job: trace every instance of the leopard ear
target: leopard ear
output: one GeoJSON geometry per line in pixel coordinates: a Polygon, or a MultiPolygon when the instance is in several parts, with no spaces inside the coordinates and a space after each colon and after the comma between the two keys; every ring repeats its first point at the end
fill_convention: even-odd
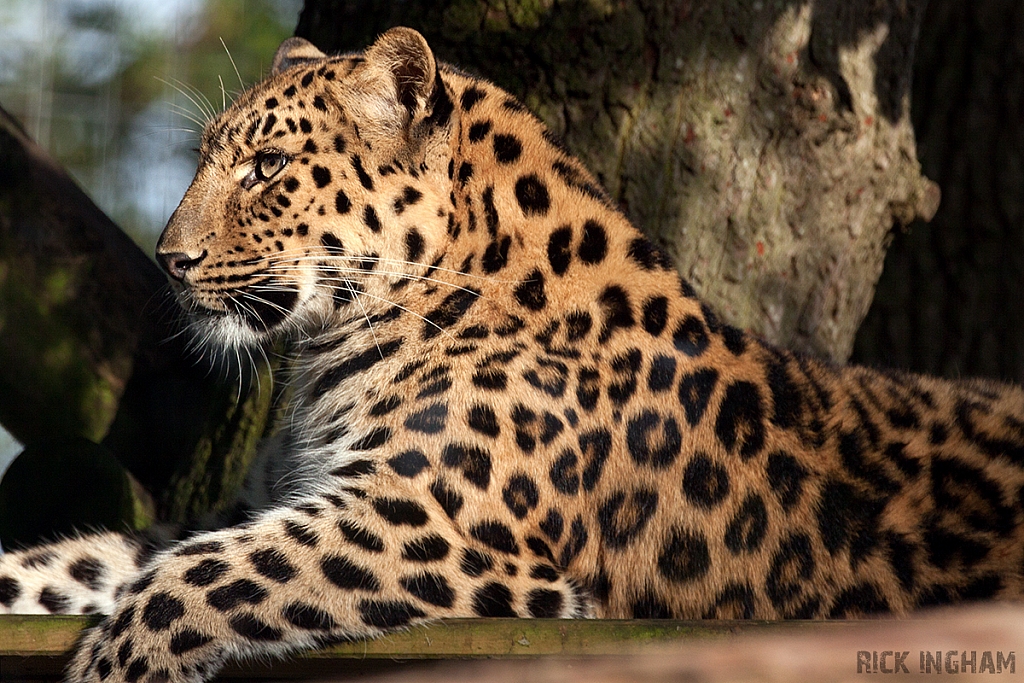
{"type": "Polygon", "coordinates": [[[327,56],[311,43],[303,38],[291,37],[282,42],[274,56],[271,68],[271,74],[276,75],[294,66],[323,59],[327,56]]]}
{"type": "Polygon", "coordinates": [[[433,53],[423,36],[415,30],[403,27],[387,30],[364,54],[364,84],[367,91],[376,91],[377,96],[402,108],[396,112],[401,116],[404,127],[421,117],[438,123],[442,117],[447,122],[451,106],[443,83],[438,75],[437,65],[433,53]]]}

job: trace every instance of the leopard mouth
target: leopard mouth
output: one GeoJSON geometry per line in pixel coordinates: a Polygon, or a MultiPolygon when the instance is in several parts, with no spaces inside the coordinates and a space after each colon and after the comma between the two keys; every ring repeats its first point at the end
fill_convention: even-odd
{"type": "Polygon", "coordinates": [[[238,317],[251,329],[258,332],[270,332],[281,325],[292,313],[298,301],[298,291],[290,288],[266,288],[256,284],[236,289],[223,299],[230,312],[238,317]]]}
{"type": "Polygon", "coordinates": [[[183,305],[191,314],[211,319],[220,318],[234,318],[255,333],[269,333],[281,326],[296,308],[299,298],[298,289],[289,287],[272,287],[261,281],[255,281],[241,287],[213,290],[185,285],[186,298],[181,300],[183,305]]]}

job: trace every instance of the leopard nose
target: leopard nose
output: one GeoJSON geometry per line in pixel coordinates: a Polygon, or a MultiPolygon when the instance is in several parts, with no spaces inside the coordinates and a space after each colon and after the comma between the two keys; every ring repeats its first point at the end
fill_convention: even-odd
{"type": "Polygon", "coordinates": [[[176,252],[174,253],[160,253],[157,255],[160,263],[169,275],[176,280],[181,281],[183,280],[188,270],[192,269],[205,259],[207,252],[205,250],[197,256],[193,257],[185,253],[176,252]]]}

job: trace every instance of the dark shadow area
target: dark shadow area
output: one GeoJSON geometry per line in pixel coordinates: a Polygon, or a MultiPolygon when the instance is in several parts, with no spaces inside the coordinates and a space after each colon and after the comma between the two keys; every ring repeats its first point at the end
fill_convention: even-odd
{"type": "Polygon", "coordinates": [[[855,361],[953,377],[982,376],[1018,382],[1024,381],[1024,5],[1013,0],[986,0],[970,3],[931,2],[924,18],[914,69],[912,115],[923,172],[942,187],[942,203],[931,224],[917,222],[894,236],[872,307],[857,337],[855,361]]]}

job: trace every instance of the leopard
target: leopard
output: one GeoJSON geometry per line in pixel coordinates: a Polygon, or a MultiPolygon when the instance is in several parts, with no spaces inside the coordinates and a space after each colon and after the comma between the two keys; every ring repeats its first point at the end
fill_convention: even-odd
{"type": "Polygon", "coordinates": [[[436,59],[426,40],[413,29],[393,27],[362,52],[329,56],[302,38],[288,38],[276,52],[268,77],[242,94],[202,132],[197,172],[155,249],[197,339],[221,349],[262,348],[288,340],[291,401],[266,467],[282,482],[267,505],[239,524],[197,533],[151,555],[129,536],[104,531],[1,557],[0,602],[5,611],[98,612],[108,615],[83,636],[67,670],[68,681],[207,681],[230,659],[279,656],[341,640],[372,638],[429,621],[457,617],[739,619],[834,619],[910,612],[931,606],[980,600],[1020,600],[1024,583],[1024,390],[990,380],[953,380],[834,363],[774,346],[717,318],[664,252],[634,227],[589,171],[522,102],[497,86],[436,59]]]}

